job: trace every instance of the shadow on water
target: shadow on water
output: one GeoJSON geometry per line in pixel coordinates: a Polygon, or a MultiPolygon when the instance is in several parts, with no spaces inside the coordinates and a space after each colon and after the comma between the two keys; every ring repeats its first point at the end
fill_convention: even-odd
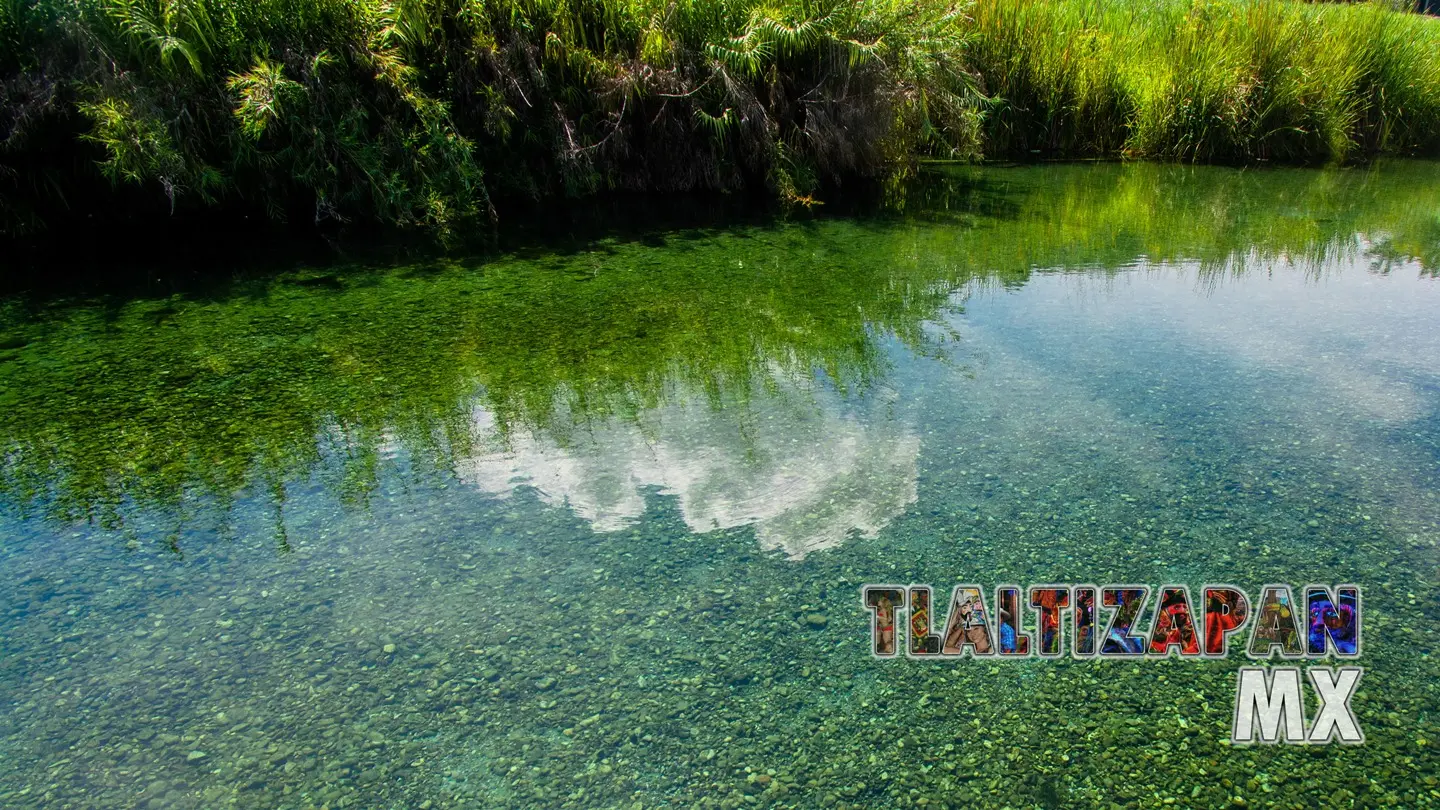
{"type": "Polygon", "coordinates": [[[264,281],[279,274],[303,272],[289,282],[319,287],[333,282],[335,270],[360,266],[408,268],[406,272],[421,274],[445,266],[444,259],[505,256],[523,259],[549,259],[595,249],[597,244],[663,248],[680,240],[703,240],[727,230],[810,223],[840,218],[890,220],[906,216],[934,217],[944,210],[969,217],[999,218],[1017,212],[1003,184],[985,173],[936,170],[923,171],[896,197],[862,183],[824,204],[810,209],[781,206],[771,195],[733,194],[606,194],[581,200],[512,201],[503,221],[451,235],[444,245],[429,236],[346,225],[321,230],[240,219],[180,219],[159,225],[86,233],[84,240],[62,237],[9,246],[6,266],[0,276],[0,294],[25,294],[45,300],[83,295],[131,297],[180,294],[190,297],[232,294],[237,282],[264,281]]]}

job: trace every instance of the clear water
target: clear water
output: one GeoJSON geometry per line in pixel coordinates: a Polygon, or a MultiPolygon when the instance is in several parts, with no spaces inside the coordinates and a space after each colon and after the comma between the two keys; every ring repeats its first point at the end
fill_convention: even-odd
{"type": "Polygon", "coordinates": [[[90,808],[893,807],[1428,806],[1440,798],[1436,561],[1440,527],[1440,164],[1394,163],[1360,170],[1249,170],[1106,165],[954,170],[915,191],[902,215],[646,234],[571,250],[397,267],[314,267],[201,294],[4,304],[0,355],[0,806],[90,808]],[[868,582],[1175,583],[1357,582],[1365,588],[1366,676],[1354,705],[1368,739],[1362,747],[1227,746],[1238,656],[1224,662],[873,661],[857,588],[868,582]]]}

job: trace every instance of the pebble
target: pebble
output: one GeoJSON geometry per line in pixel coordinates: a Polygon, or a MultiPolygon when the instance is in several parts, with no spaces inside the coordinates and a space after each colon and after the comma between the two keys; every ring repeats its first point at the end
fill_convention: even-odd
{"type": "MultiPolygon", "coordinates": [[[[1225,697],[1233,693],[1228,670],[1184,665],[1051,667],[1006,666],[936,667],[874,664],[865,651],[868,629],[853,586],[884,573],[876,565],[887,556],[860,543],[827,551],[801,566],[755,561],[753,534],[722,532],[699,538],[646,517],[633,523],[633,536],[603,534],[592,544],[547,537],[559,524],[530,522],[530,505],[501,515],[478,509],[455,524],[467,564],[451,579],[448,552],[412,565],[404,557],[374,557],[371,544],[353,546],[371,560],[393,563],[396,579],[374,583],[389,586],[411,576],[436,576],[429,591],[385,594],[386,606],[366,615],[398,622],[387,630],[355,626],[343,647],[331,632],[349,599],[372,595],[344,564],[329,564],[323,532],[309,536],[317,565],[288,567],[275,580],[302,597],[226,614],[228,598],[250,567],[184,566],[184,598],[131,598],[151,586],[172,594],[178,580],[162,578],[166,565],[149,565],[116,580],[117,622],[137,617],[146,627],[113,641],[78,636],[83,627],[105,628],[87,608],[110,583],[102,577],[73,591],[37,566],[29,601],[4,607],[21,628],[36,627],[34,647],[51,652],[59,682],[20,696],[31,715],[55,716],[55,731],[36,723],[36,730],[59,743],[66,712],[51,712],[38,701],[54,696],[95,706],[108,686],[143,683],[138,711],[112,719],[91,714],[75,733],[62,732],[70,751],[87,750],[87,760],[61,761],[27,780],[37,791],[69,779],[72,796],[30,796],[23,806],[103,807],[99,790],[90,803],[80,791],[104,785],[84,774],[128,769],[116,791],[150,783],[144,797],[161,809],[200,799],[199,806],[220,807],[240,793],[252,807],[382,804],[355,792],[394,791],[395,807],[434,792],[418,809],[476,807],[493,792],[514,791],[509,802],[519,806],[626,807],[638,795],[650,806],[840,805],[863,806],[933,806],[945,803],[919,793],[933,789],[955,803],[976,801],[985,793],[990,803],[1065,805],[1099,799],[1089,792],[1064,799],[1066,783],[1088,791],[1085,770],[1117,775],[1132,752],[1143,754],[1145,775],[1117,805],[1247,806],[1226,774],[1243,783],[1256,768],[1227,746],[1225,697]],[[501,592],[524,595],[517,605],[538,623],[527,631],[487,626],[477,635],[464,620],[491,614],[473,603],[476,594],[493,594],[498,609],[501,592]],[[211,623],[221,630],[231,630],[276,664],[272,677],[260,680],[241,646],[207,648],[211,623]],[[1052,757],[1072,768],[1033,782],[1010,782],[1012,770],[1052,757]],[[1033,719],[1079,706],[1088,708],[1085,727],[1068,730],[1033,719]],[[1096,741],[1094,759],[1074,766],[1063,744],[1081,734],[1096,741]],[[1143,707],[1175,697],[1199,729],[1168,713],[1153,718],[1143,707]],[[1019,685],[1026,697],[1013,708],[987,707],[990,683],[1000,695],[1019,685]],[[397,657],[396,636],[412,641],[425,640],[404,657],[376,668],[373,649],[397,657]],[[74,676],[87,661],[116,661],[122,666],[89,681],[74,676]],[[755,773],[746,789],[736,781],[740,765],[785,762],[777,772],[755,773]],[[1186,767],[1206,762],[1187,799],[1159,795],[1183,790],[1186,767]],[[990,755],[1018,735],[1030,740],[1014,761],[990,755]],[[152,602],[176,625],[167,641],[157,615],[137,615],[152,602]],[[932,758],[923,740],[932,735],[959,755],[932,758]],[[154,677],[155,663],[188,658],[173,677],[154,677]],[[180,717],[183,736],[158,734],[167,715],[180,717]],[[696,596],[690,587],[694,574],[722,587],[696,596]],[[781,627],[772,613],[798,600],[802,604],[781,627]],[[204,751],[185,748],[200,742],[224,748],[214,764],[204,751]],[[480,774],[472,766],[502,749],[507,755],[480,774]],[[180,751],[189,752],[187,774],[169,774],[180,751]],[[633,761],[664,756],[663,767],[636,769],[633,761]],[[830,609],[843,617],[835,635],[827,632],[830,609]],[[188,677],[196,671],[213,673],[201,687],[188,677]],[[688,624],[698,610],[711,611],[704,624],[688,624]],[[654,789],[665,783],[680,790],[671,798],[654,789]],[[421,752],[435,759],[434,772],[423,769],[421,752]],[[176,789],[152,778],[157,772],[175,780],[176,789]],[[242,750],[248,738],[270,750],[242,750]],[[946,779],[969,780],[969,785],[937,786],[946,779]],[[552,740],[555,723],[573,724],[552,740]],[[581,718],[586,706],[606,712],[581,718]],[[591,575],[605,579],[586,592],[591,575]],[[235,723],[252,723],[240,737],[235,723]],[[676,616],[653,606],[676,606],[676,616]]],[[[1358,774],[1366,805],[1392,799],[1399,806],[1419,806],[1439,780],[1426,772],[1438,732],[1433,724],[1405,729],[1400,713],[1391,713],[1389,736],[1377,721],[1369,760],[1365,749],[1346,750],[1343,762],[1329,746],[1310,746],[1305,757],[1272,748],[1259,767],[1290,776],[1298,799],[1323,803],[1327,779],[1358,774]],[[1407,762],[1416,764],[1392,770],[1371,765],[1382,756],[1407,762]]],[[[876,547],[937,552],[936,568],[961,557],[948,541],[934,546],[910,529],[981,534],[966,540],[965,554],[987,549],[1001,557],[1000,569],[1025,571],[1037,567],[1004,538],[1034,532],[1041,517],[985,532],[968,522],[1020,514],[1035,499],[987,489],[985,505],[973,503],[965,515],[955,493],[935,493],[940,508],[896,522],[876,547]]],[[[1110,514],[1104,500],[1054,503],[1054,527],[1088,534],[1059,565],[1104,576],[1110,558],[1099,536],[1111,534],[1118,549],[1135,505],[1110,514]]],[[[1433,673],[1428,659],[1419,656],[1395,671],[1395,705],[1406,719],[1426,716],[1425,687],[1401,680],[1401,672],[1433,673]]],[[[1207,526],[1182,517],[1189,507],[1155,502],[1156,531],[1132,531],[1135,540],[1167,542],[1167,515],[1186,530],[1207,526]]],[[[1206,556],[1227,536],[1217,527],[1215,543],[1196,543],[1189,563],[1214,558],[1245,581],[1249,562],[1206,556]]],[[[1110,482],[1104,470],[1080,471],[1078,480],[1056,482],[1055,499],[1110,482]]],[[[1259,526],[1240,549],[1285,549],[1271,531],[1259,526]]],[[[32,787],[0,789],[0,806],[19,806],[32,787]]],[[[1270,781],[1249,780],[1242,790],[1267,806],[1270,781]]],[[[1421,638],[1429,628],[1404,621],[1416,611],[1394,613],[1397,626],[1421,638]]],[[[161,561],[138,544],[114,565],[129,559],[161,561]]],[[[1355,796],[1342,788],[1327,800],[1338,807],[1356,803],[1355,796]]],[[[1277,496],[1275,506],[1255,509],[1278,515],[1297,502],[1277,496]]],[[[1392,667],[1387,647],[1376,646],[1377,666],[1392,667]]],[[[323,515],[306,502],[299,512],[307,521],[323,515]]],[[[274,564],[268,551],[256,565],[267,576],[274,564]]],[[[1400,563],[1386,576],[1402,583],[1400,563]]],[[[1369,709],[1391,706],[1388,694],[1369,709]]],[[[296,561],[310,553],[297,542],[296,561]]],[[[358,528],[334,520],[336,531],[358,528]]],[[[1004,460],[1004,446],[989,460],[1004,460]]],[[[433,517],[422,511],[404,520],[433,517]]],[[[384,483],[404,476],[387,472],[384,483]]],[[[1289,477],[1303,482],[1306,469],[1289,477]]],[[[0,762],[7,777],[15,766],[0,762]]],[[[1063,535],[1054,542],[1070,551],[1063,535]]],[[[1142,573],[1151,563],[1135,560],[1142,573]]]]}

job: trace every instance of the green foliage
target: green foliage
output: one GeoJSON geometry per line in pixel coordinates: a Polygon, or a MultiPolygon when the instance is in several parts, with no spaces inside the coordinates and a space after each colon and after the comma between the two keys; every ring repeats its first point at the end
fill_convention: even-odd
{"type": "Polygon", "coordinates": [[[93,121],[93,129],[83,137],[104,147],[108,157],[101,165],[102,172],[113,182],[143,183],[153,179],[161,185],[173,203],[176,194],[185,189],[187,180],[195,174],[174,143],[166,126],[152,115],[140,112],[127,99],[111,97],[96,102],[79,104],[79,111],[93,121]]]}
{"type": "Polygon", "coordinates": [[[1186,160],[1339,159],[1382,151],[1410,153],[1435,150],[1440,139],[1440,20],[1391,10],[1387,4],[1300,3],[1271,0],[1155,0],[1137,4],[1107,0],[1060,0],[1048,3],[988,0],[976,6],[975,66],[1002,102],[987,127],[991,146],[999,151],[1036,149],[1067,155],[1116,154],[1186,160]]]}
{"type": "Polygon", "coordinates": [[[205,73],[202,56],[208,56],[214,36],[205,0],[105,0],[104,11],[118,27],[133,59],[142,63],[153,56],[163,71],[176,70],[177,59],[182,58],[195,75],[203,77],[205,73]]]}
{"type": "MultiPolygon", "coordinates": [[[[284,77],[282,65],[269,63],[261,58],[249,72],[232,76],[226,84],[240,99],[234,111],[243,134],[252,140],[259,140],[268,125],[280,118],[283,107],[305,103],[305,90],[301,85],[284,77]]],[[[316,68],[326,63],[326,55],[322,53],[313,63],[316,68]]]]}
{"type": "Polygon", "coordinates": [[[779,193],[796,198],[848,176],[880,176],[912,164],[923,153],[976,155],[982,98],[965,63],[965,16],[943,2],[796,0],[778,3],[629,0],[128,0],[39,1],[55,26],[24,28],[32,7],[21,0],[3,0],[0,36],[17,51],[67,53],[57,65],[79,98],[53,100],[47,112],[56,120],[85,122],[71,137],[100,148],[98,167],[111,180],[163,191],[172,206],[236,199],[283,217],[313,209],[315,219],[354,217],[446,231],[494,215],[489,194],[536,196],[613,188],[726,189],[767,182],[779,193]]]}
{"type": "Polygon", "coordinates": [[[1380,5],[1303,4],[1280,0],[1054,0],[974,0],[430,0],[0,0],[0,230],[82,205],[104,205],[83,175],[86,165],[176,207],[235,202],[282,217],[357,219],[450,232],[497,216],[490,199],[621,190],[724,190],[763,185],[783,198],[804,203],[848,178],[874,178],[894,187],[923,157],[960,158],[1038,151],[1062,155],[1127,155],[1186,160],[1342,159],[1379,152],[1423,152],[1440,147],[1440,22],[1380,5]]]}
{"type": "Polygon", "coordinates": [[[17,57],[28,43],[29,25],[29,2],[25,0],[0,0],[0,54],[4,64],[17,57]]]}

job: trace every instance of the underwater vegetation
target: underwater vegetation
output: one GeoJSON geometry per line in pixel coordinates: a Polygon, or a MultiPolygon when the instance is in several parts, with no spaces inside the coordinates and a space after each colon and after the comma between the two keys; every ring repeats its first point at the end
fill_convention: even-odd
{"type": "Polygon", "coordinates": [[[192,211],[302,223],[375,222],[448,234],[495,223],[509,200],[540,200],[610,191],[752,190],[806,206],[862,182],[893,188],[923,158],[968,159],[1013,155],[1130,156],[1188,160],[1345,160],[1371,154],[1433,152],[1440,125],[1440,21],[1380,4],[1306,4],[1280,0],[977,2],[682,0],[7,0],[0,4],[0,235],[24,235],[61,223],[154,220],[192,211]]]}
{"type": "MultiPolygon", "coordinates": [[[[677,230],[595,242],[569,253],[443,259],[395,267],[354,262],[298,268],[209,290],[155,297],[4,300],[0,313],[0,499],[15,513],[121,527],[135,512],[202,499],[224,514],[235,499],[258,491],[279,508],[286,495],[279,482],[327,468],[320,485],[340,497],[364,503],[387,464],[385,447],[402,447],[415,466],[449,471],[475,444],[472,402],[487,411],[502,437],[545,434],[565,445],[592,438],[596,424],[687,403],[742,409],[753,398],[774,394],[776,376],[817,376],[842,393],[858,394],[886,385],[885,343],[894,339],[922,356],[945,354],[947,337],[933,325],[976,289],[1019,289],[1038,271],[1122,272],[1138,263],[1197,263],[1207,284],[1288,261],[1317,276],[1336,263],[1364,260],[1379,274],[1412,261],[1428,276],[1440,271],[1440,164],[1401,160],[1362,169],[1233,169],[1145,163],[947,168],[910,190],[903,213],[868,219],[820,219],[741,228],[677,230]]],[[[198,511],[181,522],[211,522],[198,511]]]]}

